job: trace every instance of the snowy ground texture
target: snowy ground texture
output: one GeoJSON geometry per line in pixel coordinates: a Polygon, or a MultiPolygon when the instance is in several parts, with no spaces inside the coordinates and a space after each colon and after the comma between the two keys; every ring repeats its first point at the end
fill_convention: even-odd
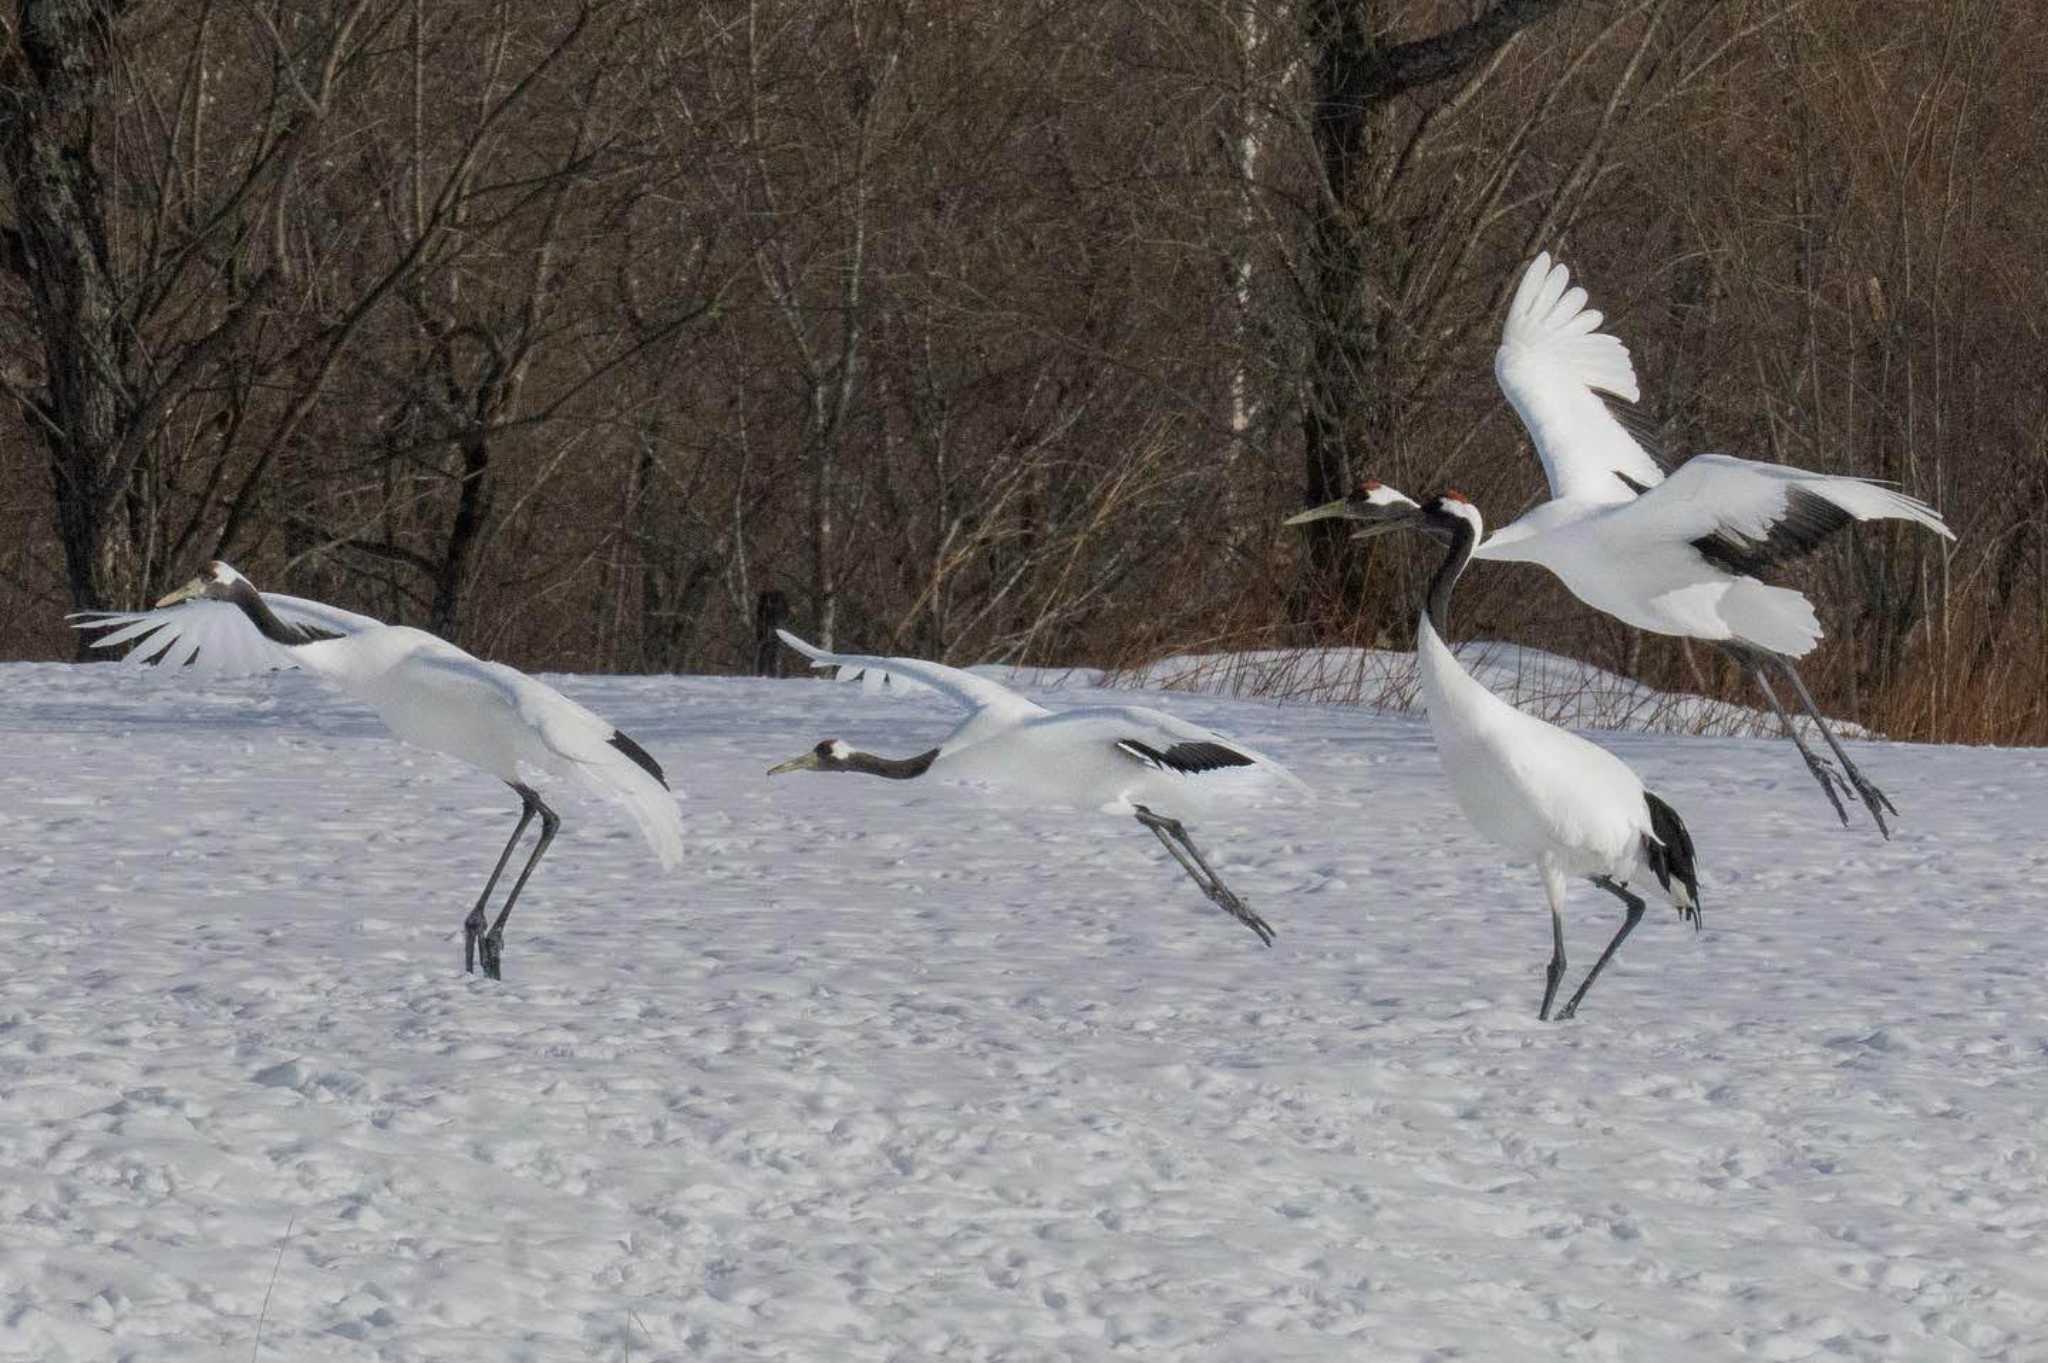
{"type": "MultiPolygon", "coordinates": [[[[1706,933],[1656,906],[1574,1024],[1534,1022],[1549,931],[1533,871],[1504,868],[1456,814],[1419,719],[1179,694],[1149,698],[1287,760],[1323,798],[1206,815],[1193,833],[1281,935],[1272,951],[1207,905],[1135,823],[993,807],[953,788],[761,772],[826,735],[914,753],[951,725],[940,705],[804,680],[555,679],[647,744],[685,790],[691,860],[663,879],[622,814],[563,790],[564,831],[511,924],[502,985],[460,974],[458,925],[516,813],[503,788],[447,759],[402,748],[371,717],[294,674],[207,687],[123,668],[0,667],[0,1359],[518,1360],[1554,1360],[2048,1360],[2048,987],[2042,980],[2048,755],[1859,744],[1903,812],[1895,842],[1839,827],[1789,748],[1756,739],[1615,736],[1607,740],[1688,817],[1703,859],[1706,933]]],[[[1617,921],[1605,895],[1580,888],[1570,935],[1575,980],[1617,921]]]]}

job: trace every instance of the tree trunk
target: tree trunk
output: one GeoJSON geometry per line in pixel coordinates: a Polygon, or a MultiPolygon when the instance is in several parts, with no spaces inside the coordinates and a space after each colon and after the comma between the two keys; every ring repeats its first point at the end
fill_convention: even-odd
{"type": "Polygon", "coordinates": [[[26,283],[40,332],[45,368],[42,391],[16,394],[32,439],[47,452],[54,474],[57,525],[72,603],[78,609],[104,608],[112,595],[115,545],[109,543],[109,519],[120,475],[114,464],[126,421],[126,356],[116,289],[108,257],[105,208],[94,160],[94,114],[107,92],[108,29],[123,6],[118,0],[20,0],[17,45],[0,73],[0,110],[11,126],[0,147],[14,202],[16,228],[7,244],[8,264],[26,283]]]}
{"type": "MultiPolygon", "coordinates": [[[[1309,356],[1303,403],[1306,503],[1314,506],[1350,491],[1353,453],[1377,454],[1394,433],[1393,395],[1389,389],[1387,303],[1375,296],[1374,278],[1389,275],[1380,256],[1398,244],[1376,230],[1379,213],[1369,171],[1395,97],[1459,74],[1486,59],[1524,28],[1563,7],[1570,0],[1496,0],[1470,22],[1425,39],[1387,43],[1390,22],[1376,0],[1309,0],[1303,12],[1310,73],[1312,138],[1321,176],[1315,213],[1308,226],[1309,356]]],[[[1311,522],[1307,581],[1295,600],[1298,614],[1333,591],[1347,618],[1363,603],[1362,556],[1353,552],[1344,521],[1311,522]]]]}
{"type": "MultiPolygon", "coordinates": [[[[1305,460],[1305,502],[1312,507],[1345,495],[1351,487],[1350,453],[1369,447],[1373,427],[1372,330],[1368,314],[1368,258],[1373,245],[1357,205],[1359,169],[1367,158],[1370,108],[1356,93],[1356,75],[1372,57],[1374,42],[1365,5],[1349,0],[1315,0],[1306,11],[1312,57],[1313,140],[1322,176],[1317,211],[1310,224],[1307,272],[1312,285],[1309,363],[1302,413],[1305,460]]],[[[1352,552],[1345,521],[1324,519],[1308,526],[1312,601],[1334,591],[1344,607],[1356,609],[1363,593],[1359,554],[1352,552]]]]}

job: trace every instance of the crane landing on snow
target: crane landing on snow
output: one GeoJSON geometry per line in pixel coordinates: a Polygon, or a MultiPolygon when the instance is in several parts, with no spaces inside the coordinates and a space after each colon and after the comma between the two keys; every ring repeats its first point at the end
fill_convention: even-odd
{"type": "Polygon", "coordinates": [[[1155,835],[1208,899],[1271,945],[1274,930],[1223,882],[1170,809],[1189,796],[1191,784],[1224,780],[1223,773],[1261,774],[1305,792],[1306,787],[1276,762],[1239,743],[1155,709],[1143,707],[1085,707],[1054,713],[994,681],[961,669],[918,659],[829,653],[781,630],[781,639],[820,668],[836,668],[841,679],[870,678],[933,691],[970,710],[967,718],[936,748],[905,758],[879,757],[832,738],[769,770],[769,776],[795,771],[854,772],[902,781],[932,775],[990,782],[1053,803],[1081,806],[1133,817],[1155,835]]]}
{"type": "Polygon", "coordinates": [[[435,635],[295,597],[257,591],[247,578],[225,563],[219,562],[145,612],[85,612],[71,617],[74,628],[104,632],[93,642],[96,649],[132,645],[128,660],[223,675],[301,667],[375,710],[395,735],[418,746],[454,756],[504,781],[521,798],[521,815],[474,907],[464,921],[464,969],[501,979],[504,929],[511,910],[560,826],[560,818],[525,781],[523,768],[575,778],[626,807],[665,869],[681,864],[683,848],[681,816],[659,764],[631,737],[554,689],[510,667],[478,659],[435,635]],[[538,841],[494,920],[487,919],[485,909],[520,837],[537,814],[543,827],[538,841]]]}

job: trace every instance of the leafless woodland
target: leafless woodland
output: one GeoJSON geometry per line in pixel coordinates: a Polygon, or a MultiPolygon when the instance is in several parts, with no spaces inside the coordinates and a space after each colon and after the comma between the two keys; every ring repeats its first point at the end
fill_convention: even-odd
{"type": "MultiPolygon", "coordinates": [[[[964,660],[1129,663],[1164,652],[1403,640],[1419,548],[1302,538],[1281,517],[1369,475],[1422,493],[1455,484],[1503,521],[1539,493],[1541,474],[1490,375],[1504,298],[1536,249],[1560,251],[1634,350],[1647,418],[1671,454],[1715,450],[1894,480],[1946,511],[1959,544],[1886,526],[1841,536],[1798,570],[1831,634],[1806,671],[1828,705],[1903,738],[2048,742],[2048,403],[2043,399],[2048,197],[2041,175],[2048,32],[2021,0],[597,0],[14,0],[0,61],[7,200],[1,232],[0,657],[71,657],[65,610],[148,600],[222,556],[264,584],[435,629],[481,654],[540,669],[717,671],[753,668],[763,602],[839,646],[964,660]]],[[[1739,693],[1719,658],[1597,618],[1534,570],[1482,565],[1460,600],[1460,631],[1547,646],[1678,689],[1739,693]]]]}

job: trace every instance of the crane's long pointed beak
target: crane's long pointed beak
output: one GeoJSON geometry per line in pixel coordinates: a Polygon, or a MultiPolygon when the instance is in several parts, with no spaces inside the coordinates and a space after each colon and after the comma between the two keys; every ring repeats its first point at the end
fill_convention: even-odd
{"type": "Polygon", "coordinates": [[[1362,521],[1349,537],[1353,541],[1365,540],[1413,525],[1417,518],[1411,507],[1387,511],[1381,518],[1362,521]]]}
{"type": "Polygon", "coordinates": [[[1364,497],[1353,497],[1338,499],[1299,513],[1285,521],[1286,526],[1300,525],[1323,519],[1340,518],[1354,522],[1356,527],[1350,537],[1353,541],[1367,539],[1413,525],[1420,513],[1417,505],[1400,494],[1389,491],[1374,494],[1386,500],[1371,500],[1364,497]]]}
{"type": "Polygon", "coordinates": [[[808,751],[803,754],[770,768],[766,774],[770,777],[795,771],[814,770],[820,768],[820,760],[816,751],[808,751]]]}
{"type": "Polygon", "coordinates": [[[1289,526],[1303,525],[1318,520],[1345,516],[1347,512],[1347,499],[1340,498],[1306,510],[1286,519],[1283,524],[1289,526]]]}
{"type": "Polygon", "coordinates": [[[197,577],[181,587],[169,593],[157,601],[155,608],[159,609],[171,606],[203,595],[209,585],[205,577],[197,577]]]}

